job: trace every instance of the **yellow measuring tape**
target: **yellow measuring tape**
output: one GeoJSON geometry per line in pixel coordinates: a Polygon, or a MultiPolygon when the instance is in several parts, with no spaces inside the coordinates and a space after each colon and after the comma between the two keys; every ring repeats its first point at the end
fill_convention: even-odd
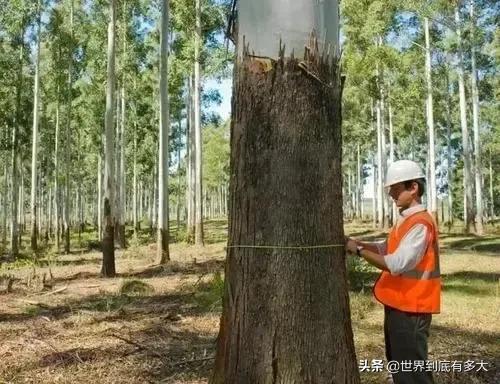
{"type": "Polygon", "coordinates": [[[325,248],[329,248],[344,247],[344,244],[333,244],[329,245],[323,245],[301,246],[276,246],[254,245],[231,245],[226,247],[226,249],[229,248],[237,248],[270,249],[280,249],[297,250],[320,249],[325,248]]]}

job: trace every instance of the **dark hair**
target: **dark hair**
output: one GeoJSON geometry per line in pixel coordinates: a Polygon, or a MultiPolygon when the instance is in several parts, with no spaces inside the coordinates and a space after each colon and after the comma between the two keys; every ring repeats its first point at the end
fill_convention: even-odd
{"type": "Polygon", "coordinates": [[[425,179],[423,178],[418,179],[405,181],[404,180],[404,185],[406,189],[412,188],[411,187],[413,183],[417,183],[418,187],[418,191],[417,192],[419,197],[421,197],[425,192],[425,179]]]}

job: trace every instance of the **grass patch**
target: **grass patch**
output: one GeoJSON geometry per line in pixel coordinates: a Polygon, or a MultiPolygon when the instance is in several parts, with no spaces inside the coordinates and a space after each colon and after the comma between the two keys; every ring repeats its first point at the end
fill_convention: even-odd
{"type": "Polygon", "coordinates": [[[193,298],[196,304],[203,310],[213,312],[211,311],[222,312],[222,303],[224,291],[224,279],[220,271],[217,271],[209,281],[200,283],[196,286],[196,290],[194,294],[193,298]]]}
{"type": "Polygon", "coordinates": [[[139,295],[150,295],[154,293],[154,287],[140,280],[128,280],[123,282],[119,289],[119,293],[122,295],[136,296],[139,295]]]}

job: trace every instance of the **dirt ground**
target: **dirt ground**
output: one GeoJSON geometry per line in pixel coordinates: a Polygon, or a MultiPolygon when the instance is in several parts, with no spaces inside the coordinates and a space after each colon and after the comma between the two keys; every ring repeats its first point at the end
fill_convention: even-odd
{"type": "MultiPolygon", "coordinates": [[[[180,383],[185,384],[206,383],[212,367],[220,313],[220,275],[223,271],[225,223],[220,222],[207,229],[213,232],[204,248],[190,247],[183,243],[175,243],[170,247],[172,262],[166,267],[155,266],[155,246],[150,244],[137,245],[116,253],[118,278],[104,279],[99,276],[101,253],[83,248],[69,255],[41,259],[37,264],[27,262],[3,265],[0,271],[0,342],[0,383],[180,383]],[[5,292],[11,283],[10,292],[5,292]]],[[[442,269],[444,286],[443,297],[443,313],[434,317],[431,332],[429,359],[445,363],[435,375],[437,383],[500,383],[500,235],[491,235],[481,239],[456,235],[443,235],[442,269]],[[476,369],[465,372],[444,371],[453,362],[473,361],[476,369]]],[[[373,269],[359,265],[350,272],[352,317],[357,357],[370,363],[375,359],[384,359],[382,331],[382,308],[371,299],[370,288],[377,274],[373,269]]],[[[369,238],[384,236],[367,227],[347,226],[347,232],[369,238]]],[[[385,373],[361,372],[363,383],[385,383],[385,373]]]]}

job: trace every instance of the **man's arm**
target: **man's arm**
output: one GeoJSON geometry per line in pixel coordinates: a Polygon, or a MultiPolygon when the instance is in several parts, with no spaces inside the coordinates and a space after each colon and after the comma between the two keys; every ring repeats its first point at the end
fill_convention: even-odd
{"type": "Polygon", "coordinates": [[[372,243],[366,243],[356,241],[350,238],[347,242],[346,247],[349,252],[356,254],[358,245],[364,247],[360,252],[361,257],[362,257],[369,263],[377,268],[385,271],[389,271],[387,265],[385,261],[384,255],[378,253],[378,247],[372,243]],[[367,246],[363,245],[367,244],[367,246]]]}
{"type": "MultiPolygon", "coordinates": [[[[394,275],[397,275],[414,268],[422,258],[427,244],[427,229],[425,225],[421,224],[416,224],[405,236],[393,254],[386,255],[386,252],[374,252],[374,250],[378,250],[376,245],[373,249],[373,243],[367,243],[368,247],[360,251],[360,254],[365,260],[379,269],[387,271],[394,275]]],[[[364,246],[364,243],[349,238],[346,244],[346,249],[352,253],[357,253],[357,245],[364,246]]]]}

